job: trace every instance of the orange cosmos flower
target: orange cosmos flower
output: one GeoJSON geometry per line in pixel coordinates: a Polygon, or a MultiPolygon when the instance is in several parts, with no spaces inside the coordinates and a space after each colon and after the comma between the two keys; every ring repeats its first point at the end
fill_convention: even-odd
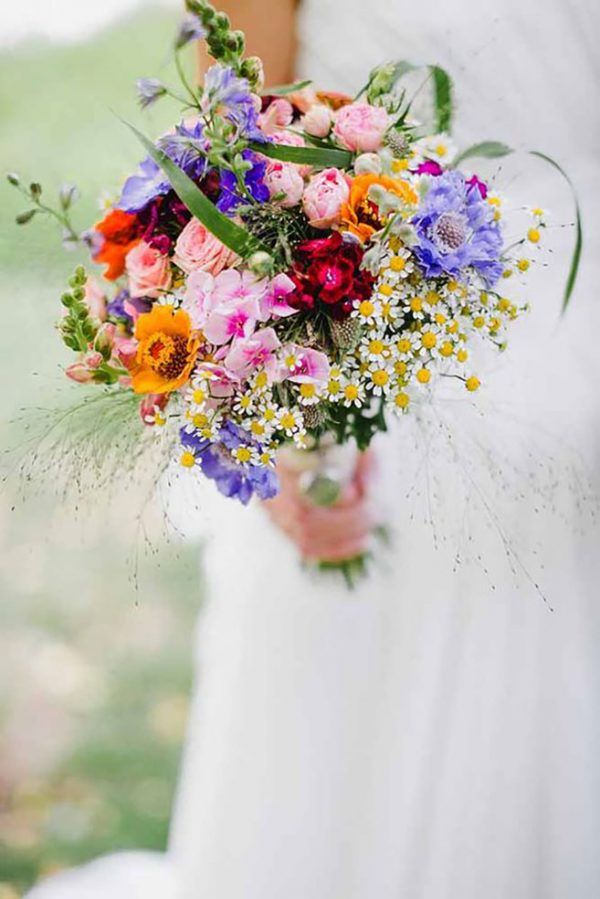
{"type": "Polygon", "coordinates": [[[133,391],[142,394],[165,394],[177,389],[188,380],[195,362],[200,342],[199,333],[192,330],[189,315],[183,310],[174,311],[173,307],[156,305],[149,313],[143,313],[138,317],[134,334],[139,343],[135,357],[130,368],[133,391]]]}
{"type": "Polygon", "coordinates": [[[417,203],[418,199],[416,194],[407,182],[386,176],[373,173],[368,173],[356,176],[351,183],[349,200],[341,208],[341,229],[349,231],[358,237],[364,243],[377,231],[382,227],[378,206],[370,200],[368,196],[369,189],[374,185],[379,185],[389,192],[395,193],[406,203],[417,203]]]}

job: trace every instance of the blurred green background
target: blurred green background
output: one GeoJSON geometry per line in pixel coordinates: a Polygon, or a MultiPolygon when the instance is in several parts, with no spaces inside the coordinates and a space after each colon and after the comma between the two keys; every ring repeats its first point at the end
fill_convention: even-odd
{"type": "MultiPolygon", "coordinates": [[[[19,478],[9,471],[0,498],[0,899],[12,899],[44,873],[117,848],[164,848],[191,682],[191,633],[200,598],[197,546],[163,541],[160,526],[142,553],[131,510],[136,502],[112,500],[104,507],[64,501],[41,482],[30,485],[23,497],[19,478]]],[[[104,188],[114,191],[141,154],[119,115],[137,123],[154,135],[175,119],[176,110],[168,105],[143,114],[135,108],[134,78],[147,74],[170,79],[170,43],[177,21],[168,12],[146,10],[82,44],[52,47],[46,43],[19,45],[0,55],[0,170],[39,180],[50,197],[64,180],[77,182],[83,194],[72,215],[78,228],[86,228],[99,217],[98,199],[104,188]]],[[[20,439],[19,410],[76,397],[79,386],[66,384],[61,369],[69,357],[53,329],[63,285],[80,256],[62,252],[58,228],[41,216],[19,229],[13,217],[28,204],[2,179],[0,238],[1,306],[0,350],[2,447],[14,448],[20,439]]],[[[15,456],[3,456],[5,471],[15,456]]]]}

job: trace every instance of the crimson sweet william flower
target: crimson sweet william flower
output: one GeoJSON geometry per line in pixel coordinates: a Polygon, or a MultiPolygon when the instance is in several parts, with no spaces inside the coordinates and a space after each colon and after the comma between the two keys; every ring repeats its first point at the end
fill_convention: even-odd
{"type": "Polygon", "coordinates": [[[301,310],[310,311],[319,308],[335,318],[345,317],[351,312],[354,300],[367,298],[371,294],[374,282],[372,276],[360,268],[364,251],[358,243],[351,240],[344,240],[338,232],[334,232],[327,237],[304,241],[296,248],[294,269],[290,275],[297,289],[289,297],[289,304],[301,310]]]}

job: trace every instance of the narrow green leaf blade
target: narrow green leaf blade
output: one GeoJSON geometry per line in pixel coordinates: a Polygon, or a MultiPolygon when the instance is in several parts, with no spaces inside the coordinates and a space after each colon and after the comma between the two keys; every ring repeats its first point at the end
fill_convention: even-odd
{"type": "Polygon", "coordinates": [[[311,85],[313,80],[307,79],[290,84],[280,85],[268,88],[262,91],[262,96],[284,96],[301,90],[311,85]]]}
{"type": "Polygon", "coordinates": [[[562,176],[569,186],[574,204],[576,220],[575,225],[575,244],[563,297],[562,312],[564,313],[567,308],[577,280],[583,245],[583,229],[580,205],[575,187],[570,177],[562,167],[552,158],[540,151],[528,151],[533,156],[541,159],[554,168],[562,176]]]}
{"type": "Polygon", "coordinates": [[[174,191],[189,210],[205,227],[225,245],[243,258],[247,258],[259,250],[269,253],[269,248],[254,237],[245,229],[236,224],[223,214],[216,207],[187,175],[159,148],[134,126],[126,122],[128,126],[141,142],[148,154],[166,175],[174,191]]]}
{"type": "Polygon", "coordinates": [[[453,86],[452,81],[448,73],[442,67],[433,64],[430,68],[433,77],[434,93],[434,102],[436,113],[436,130],[439,132],[450,132],[452,127],[453,113],[453,86]]]}
{"type": "Polygon", "coordinates": [[[499,141],[485,141],[470,146],[460,153],[453,162],[453,166],[457,166],[462,162],[470,158],[489,158],[487,159],[500,158],[511,154],[515,151],[511,147],[499,141]]]}
{"type": "Polygon", "coordinates": [[[282,161],[304,165],[310,165],[322,168],[332,167],[349,168],[352,164],[353,155],[350,151],[334,148],[308,147],[299,147],[280,144],[252,142],[250,146],[253,151],[260,153],[270,158],[282,161]]]}

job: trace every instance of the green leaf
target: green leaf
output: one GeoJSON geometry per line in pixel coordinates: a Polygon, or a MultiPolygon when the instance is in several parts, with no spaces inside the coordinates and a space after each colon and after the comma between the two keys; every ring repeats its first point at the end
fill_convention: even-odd
{"type": "MultiPolygon", "coordinates": [[[[540,151],[528,151],[528,154],[540,159],[554,168],[564,179],[570,188],[575,210],[575,243],[566,284],[563,296],[562,310],[563,314],[567,308],[574,289],[578,274],[583,244],[583,230],[581,212],[578,196],[571,178],[561,166],[552,158],[540,151]]],[[[465,150],[454,160],[453,165],[457,166],[467,158],[500,158],[511,154],[515,152],[512,148],[502,142],[488,141],[473,145],[465,150]]]]}
{"type": "Polygon", "coordinates": [[[268,157],[277,160],[299,164],[315,166],[321,168],[326,168],[331,166],[346,169],[351,166],[353,157],[350,151],[334,148],[308,147],[300,147],[277,144],[252,142],[250,145],[251,149],[268,157]]]}
{"type": "Polygon", "coordinates": [[[551,165],[564,179],[567,183],[570,189],[575,209],[576,225],[575,245],[563,298],[562,311],[564,312],[568,305],[575,286],[579,268],[583,243],[583,232],[581,212],[577,193],[573,183],[570,177],[566,172],[554,159],[539,151],[529,151],[532,156],[539,158],[551,165]]]}
{"type": "Polygon", "coordinates": [[[453,166],[455,167],[465,160],[471,158],[500,158],[511,154],[515,151],[511,147],[499,141],[485,141],[470,146],[460,153],[453,161],[453,166]]]}
{"type": "Polygon", "coordinates": [[[302,90],[304,88],[312,84],[312,80],[308,79],[289,84],[274,86],[264,90],[261,92],[263,96],[285,96],[291,93],[302,90]]]}
{"type": "Polygon", "coordinates": [[[243,228],[237,225],[221,212],[216,207],[187,175],[159,148],[141,132],[129,123],[125,122],[140,141],[153,161],[163,170],[176,194],[194,216],[215,236],[230,249],[242,257],[247,258],[257,251],[270,253],[269,248],[243,228]]]}
{"type": "Polygon", "coordinates": [[[450,132],[452,126],[453,110],[452,81],[447,72],[441,66],[433,65],[429,67],[432,74],[434,87],[434,102],[436,113],[436,130],[439,132],[450,132]]]}

